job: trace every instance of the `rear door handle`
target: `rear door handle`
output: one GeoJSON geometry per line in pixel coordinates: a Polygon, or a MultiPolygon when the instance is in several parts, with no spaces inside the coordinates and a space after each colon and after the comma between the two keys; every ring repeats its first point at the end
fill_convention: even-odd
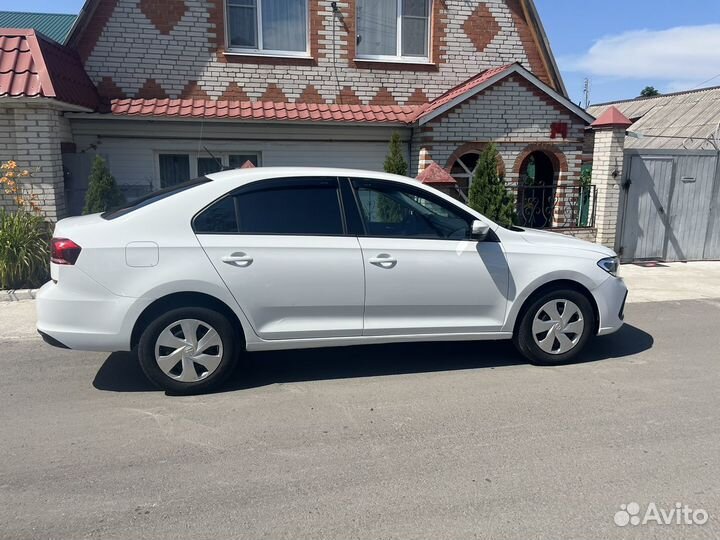
{"type": "Polygon", "coordinates": [[[228,256],[224,256],[221,258],[222,262],[235,266],[242,267],[246,267],[253,263],[254,259],[243,252],[235,252],[228,256]]]}
{"type": "Polygon", "coordinates": [[[381,253],[375,257],[368,258],[369,263],[382,268],[389,269],[394,268],[397,264],[397,260],[390,255],[385,253],[381,253]]]}

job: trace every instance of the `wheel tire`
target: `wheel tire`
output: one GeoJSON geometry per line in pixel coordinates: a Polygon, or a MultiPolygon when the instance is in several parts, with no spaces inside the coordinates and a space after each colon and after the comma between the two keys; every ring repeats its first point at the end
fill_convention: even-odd
{"type": "Polygon", "coordinates": [[[534,299],[522,313],[513,341],[518,351],[532,363],[538,365],[556,365],[571,362],[582,350],[593,334],[596,324],[594,311],[590,302],[583,294],[571,289],[556,289],[543,294],[534,299]],[[568,319],[568,324],[562,323],[562,314],[560,312],[559,327],[552,323],[557,319],[548,316],[544,311],[548,304],[551,312],[554,304],[558,313],[563,302],[572,317],[576,307],[582,318],[582,330],[576,333],[568,332],[568,329],[573,330],[579,329],[577,325],[573,326],[579,319],[568,319]],[[546,350],[549,347],[557,349],[552,352],[541,349],[540,340],[546,350]],[[537,332],[546,327],[550,327],[547,333],[537,332]],[[567,351],[562,350],[571,342],[573,346],[567,351]],[[538,317],[538,325],[534,330],[533,325],[538,317]],[[560,334],[564,334],[566,338],[556,337],[560,334]],[[555,334],[555,338],[549,334],[552,330],[555,334]],[[558,339],[563,339],[562,345],[558,339]]]}
{"type": "Polygon", "coordinates": [[[150,323],[141,335],[138,346],[138,357],[141,368],[151,382],[170,393],[183,395],[205,393],[220,385],[231,373],[236,364],[238,355],[243,346],[240,332],[222,313],[200,306],[174,309],[161,315],[150,323]],[[203,345],[202,338],[209,334],[211,330],[215,330],[219,343],[214,335],[207,336],[213,340],[206,342],[212,346],[197,350],[203,345]],[[195,342],[184,334],[195,335],[195,342]],[[177,362],[172,369],[168,368],[177,358],[177,362]],[[161,367],[161,363],[170,373],[165,372],[161,367]],[[191,343],[184,347],[181,342],[191,343]],[[165,343],[170,346],[164,346],[160,344],[165,343]]]}

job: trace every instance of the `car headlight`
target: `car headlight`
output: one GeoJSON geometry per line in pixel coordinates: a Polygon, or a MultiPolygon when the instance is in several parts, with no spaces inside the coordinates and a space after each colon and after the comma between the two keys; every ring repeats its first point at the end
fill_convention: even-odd
{"type": "Polygon", "coordinates": [[[602,259],[598,261],[597,265],[604,270],[612,275],[617,277],[620,263],[619,259],[616,255],[616,257],[610,257],[602,259]]]}

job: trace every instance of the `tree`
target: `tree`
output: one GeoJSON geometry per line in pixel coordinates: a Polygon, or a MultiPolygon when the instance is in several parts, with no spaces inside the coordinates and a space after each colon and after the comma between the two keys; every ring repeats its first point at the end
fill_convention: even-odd
{"type": "Polygon", "coordinates": [[[640,92],[640,97],[652,97],[660,95],[660,93],[655,87],[651,86],[647,86],[640,92]]]}
{"type": "Polygon", "coordinates": [[[403,155],[399,132],[393,132],[389,145],[389,150],[384,163],[384,170],[388,173],[406,176],[408,171],[408,165],[403,155]]]}
{"type": "MultiPolygon", "coordinates": [[[[388,173],[406,176],[408,171],[408,165],[403,155],[400,136],[398,132],[393,132],[389,145],[389,150],[384,163],[384,170],[388,173]]],[[[383,194],[379,194],[377,208],[377,213],[380,220],[385,223],[398,223],[403,221],[404,217],[401,207],[394,201],[383,194]]]]}
{"type": "Polygon", "coordinates": [[[503,226],[510,226],[515,222],[516,214],[514,197],[506,189],[504,179],[498,175],[498,167],[499,157],[497,149],[494,143],[489,143],[481,154],[474,172],[472,182],[469,190],[468,203],[470,207],[503,226]]]}
{"type": "Polygon", "coordinates": [[[124,203],[124,198],[104,159],[97,155],[94,160],[88,183],[83,214],[89,214],[103,212],[120,205],[124,203]]]}

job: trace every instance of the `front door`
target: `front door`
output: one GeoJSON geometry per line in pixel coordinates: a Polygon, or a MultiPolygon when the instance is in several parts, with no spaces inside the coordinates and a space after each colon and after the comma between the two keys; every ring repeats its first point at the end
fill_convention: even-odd
{"type": "Polygon", "coordinates": [[[347,235],[339,201],[338,183],[336,178],[266,180],[250,184],[216,202],[195,219],[194,226],[200,242],[217,271],[249,319],[257,335],[265,340],[357,336],[362,335],[364,291],[363,265],[358,239],[347,235]]]}
{"type": "Polygon", "coordinates": [[[396,183],[357,179],[352,182],[365,226],[365,235],[360,237],[366,280],[364,335],[398,335],[444,333],[467,333],[499,331],[503,326],[507,305],[508,281],[508,266],[500,243],[492,240],[481,242],[472,239],[470,234],[473,217],[447,201],[424,190],[396,183]]]}

